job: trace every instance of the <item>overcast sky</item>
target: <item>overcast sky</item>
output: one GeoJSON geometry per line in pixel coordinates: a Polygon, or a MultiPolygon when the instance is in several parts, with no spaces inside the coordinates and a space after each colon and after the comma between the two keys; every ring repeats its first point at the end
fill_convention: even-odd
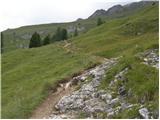
{"type": "Polygon", "coordinates": [[[68,22],[76,20],[78,18],[86,18],[92,14],[95,10],[100,9],[107,9],[112,6],[118,4],[125,4],[136,1],[140,1],[138,0],[0,0],[0,31],[2,31],[8,28],[14,28],[26,25],[40,24],[58,22],[68,22]]]}

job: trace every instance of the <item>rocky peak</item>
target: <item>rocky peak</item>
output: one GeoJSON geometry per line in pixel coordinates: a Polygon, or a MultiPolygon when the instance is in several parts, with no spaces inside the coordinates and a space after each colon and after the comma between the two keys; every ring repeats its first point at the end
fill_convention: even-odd
{"type": "Polygon", "coordinates": [[[106,13],[106,11],[102,9],[98,10],[97,10],[88,18],[93,18],[99,16],[105,15],[106,13]]]}
{"type": "Polygon", "coordinates": [[[102,16],[114,17],[119,16],[127,15],[135,11],[136,10],[146,6],[150,5],[154,6],[152,5],[158,4],[158,1],[154,0],[152,1],[145,1],[135,2],[128,4],[127,4],[123,6],[119,4],[112,7],[107,10],[105,10],[101,9],[94,12],[89,18],[94,18],[102,16]]]}
{"type": "Polygon", "coordinates": [[[124,8],[127,10],[131,10],[136,9],[149,5],[153,5],[158,3],[158,1],[153,1],[155,0],[151,1],[145,1],[135,2],[128,4],[124,5],[124,8]]]}
{"type": "Polygon", "coordinates": [[[75,21],[82,21],[84,19],[81,18],[79,18],[75,21]]]}
{"type": "Polygon", "coordinates": [[[110,15],[122,12],[124,9],[122,5],[116,5],[112,7],[107,10],[107,15],[110,15]]]}

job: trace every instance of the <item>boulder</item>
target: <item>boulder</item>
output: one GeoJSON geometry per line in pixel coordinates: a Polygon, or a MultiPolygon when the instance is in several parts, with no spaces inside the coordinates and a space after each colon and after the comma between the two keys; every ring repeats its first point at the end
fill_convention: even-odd
{"type": "Polygon", "coordinates": [[[141,108],[140,110],[139,108],[139,113],[141,116],[142,117],[145,119],[149,119],[149,112],[147,108],[141,108]]]}

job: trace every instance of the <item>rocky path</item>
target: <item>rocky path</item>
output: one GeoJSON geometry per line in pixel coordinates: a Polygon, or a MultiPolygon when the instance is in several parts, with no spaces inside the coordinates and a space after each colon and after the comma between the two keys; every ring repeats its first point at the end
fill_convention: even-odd
{"type": "MultiPolygon", "coordinates": [[[[77,109],[82,107],[84,104],[81,100],[88,99],[90,99],[91,96],[94,96],[98,93],[96,93],[98,85],[100,84],[100,80],[105,76],[105,71],[115,65],[117,61],[117,59],[109,59],[111,60],[105,59],[103,63],[101,65],[97,66],[96,67],[85,71],[80,75],[73,78],[66,83],[60,84],[58,88],[57,87],[57,91],[49,95],[49,97],[34,111],[32,117],[30,117],[34,119],[39,118],[65,118],[65,117],[68,113],[65,111],[71,110],[71,111],[77,108],[77,109]],[[68,108],[67,109],[69,102],[72,102],[72,109],[68,108]],[[61,100],[63,104],[63,100],[68,100],[66,99],[70,99],[70,101],[66,101],[64,104],[64,105],[65,106],[61,105],[61,100]],[[75,89],[80,89],[76,91],[75,90],[75,89]],[[80,98],[75,98],[77,97],[75,96],[79,97],[80,98]],[[80,105],[81,102],[83,105],[80,105]]],[[[77,117],[73,115],[70,116],[70,114],[75,114],[71,112],[67,118],[77,117]]]]}
{"type": "MultiPolygon", "coordinates": [[[[126,80],[125,76],[130,68],[126,68],[121,71],[114,76],[114,80],[110,81],[109,85],[108,86],[107,85],[105,90],[101,90],[98,88],[101,82],[105,77],[106,75],[105,73],[111,68],[118,63],[118,59],[116,58],[112,59],[106,59],[102,64],[97,66],[94,68],[87,70],[80,75],[73,78],[66,83],[60,84],[56,92],[50,95],[47,99],[38,109],[34,111],[32,118],[36,118],[59,119],[63,119],[88,118],[113,118],[120,113],[127,109],[127,110],[131,110],[135,107],[139,108],[138,109],[139,114],[138,118],[143,118],[147,119],[149,118],[153,118],[153,116],[151,116],[151,112],[141,104],[133,104],[129,103],[126,99],[128,97],[133,93],[130,89],[127,92],[126,86],[127,78],[126,80]]],[[[156,50],[150,50],[149,52],[147,51],[138,55],[144,62],[144,63],[153,67],[159,68],[158,65],[159,58],[157,54],[156,55],[156,50]]]]}
{"type": "Polygon", "coordinates": [[[51,113],[52,115],[52,111],[54,111],[55,106],[57,103],[61,98],[62,97],[71,93],[74,91],[74,86],[70,87],[67,87],[67,83],[62,83],[64,84],[60,84],[59,87],[58,87],[56,92],[50,93],[50,94],[39,107],[38,105],[38,108],[34,111],[33,112],[31,119],[41,119],[46,117],[50,115],[51,113]]]}
{"type": "Polygon", "coordinates": [[[94,113],[95,112],[100,111],[104,111],[106,102],[103,99],[106,95],[108,100],[112,99],[112,97],[110,94],[106,94],[105,91],[99,90],[96,88],[99,86],[100,82],[105,76],[105,72],[114,65],[115,65],[117,61],[116,59],[112,59],[106,61],[102,64],[92,69],[87,71],[83,74],[74,78],[73,77],[73,81],[79,81],[79,83],[80,89],[67,96],[63,96],[60,101],[56,104],[55,108],[57,109],[57,114],[52,114],[47,118],[77,118],[79,117],[79,113],[83,112],[87,113],[86,117],[92,117],[94,113]],[[103,97],[101,100],[100,97],[103,97]],[[80,85],[81,84],[83,85],[80,85]]]}

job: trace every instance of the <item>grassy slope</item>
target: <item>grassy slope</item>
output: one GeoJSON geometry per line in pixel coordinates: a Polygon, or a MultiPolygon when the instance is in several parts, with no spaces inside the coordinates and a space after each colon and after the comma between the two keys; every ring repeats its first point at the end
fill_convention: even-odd
{"type": "Polygon", "coordinates": [[[22,50],[18,50],[14,52],[10,52],[6,54],[3,55],[2,60],[2,118],[24,118],[29,117],[29,115],[35,107],[36,105],[40,103],[47,94],[47,90],[55,87],[58,80],[61,80],[68,77],[74,75],[72,74],[77,73],[85,68],[89,67],[89,66],[94,63],[91,61],[96,61],[83,54],[80,54],[68,52],[58,45],[59,43],[36,49],[22,50]]]}
{"type": "Polygon", "coordinates": [[[85,34],[74,39],[72,42],[76,44],[78,48],[81,48],[81,52],[86,52],[91,54],[98,55],[105,57],[113,57],[119,55],[125,54],[130,51],[132,51],[128,49],[133,49],[136,45],[136,44],[141,48],[146,48],[150,46],[152,44],[157,44],[158,42],[158,6],[154,7],[150,6],[152,7],[147,7],[147,8],[132,16],[108,21],[103,25],[96,28],[85,34]],[[140,35],[135,34],[140,32],[140,35]]]}
{"type": "MultiPolygon", "coordinates": [[[[67,52],[62,48],[63,42],[39,48],[26,50],[18,50],[13,52],[7,53],[2,56],[2,118],[25,118],[29,116],[32,111],[40,102],[47,95],[46,90],[47,86],[55,85],[56,81],[69,76],[76,72],[81,70],[97,61],[94,61],[92,56],[100,56],[109,58],[110,57],[125,56],[122,61],[123,65],[116,68],[111,71],[111,80],[115,73],[119,70],[123,69],[126,64],[128,65],[134,66],[129,75],[129,79],[133,81],[128,83],[128,86],[136,88],[135,90],[141,88],[141,86],[137,86],[139,81],[132,82],[136,79],[135,78],[139,80],[141,76],[145,77],[141,80],[142,84],[145,83],[146,71],[152,71],[150,77],[146,78],[154,85],[158,82],[158,77],[152,77],[154,76],[158,76],[158,72],[156,70],[149,67],[145,67],[145,71],[140,72],[143,74],[138,73],[136,78],[134,75],[139,71],[136,72],[136,69],[142,70],[144,67],[144,65],[140,65],[140,62],[135,59],[134,56],[137,53],[151,47],[156,44],[158,44],[158,6],[150,7],[146,8],[140,12],[132,16],[108,21],[103,25],[96,28],[90,31],[85,34],[73,39],[69,40],[73,46],[69,48],[75,51],[74,53],[70,52],[67,52]]],[[[104,84],[102,86],[107,84],[108,79],[103,81],[104,84]]],[[[147,88],[148,84],[144,84],[143,88],[147,88]]],[[[135,94],[142,95],[142,93],[138,93],[135,91],[135,94]]],[[[157,88],[153,92],[157,94],[157,88]]],[[[151,100],[157,100],[157,97],[151,100]]]]}

